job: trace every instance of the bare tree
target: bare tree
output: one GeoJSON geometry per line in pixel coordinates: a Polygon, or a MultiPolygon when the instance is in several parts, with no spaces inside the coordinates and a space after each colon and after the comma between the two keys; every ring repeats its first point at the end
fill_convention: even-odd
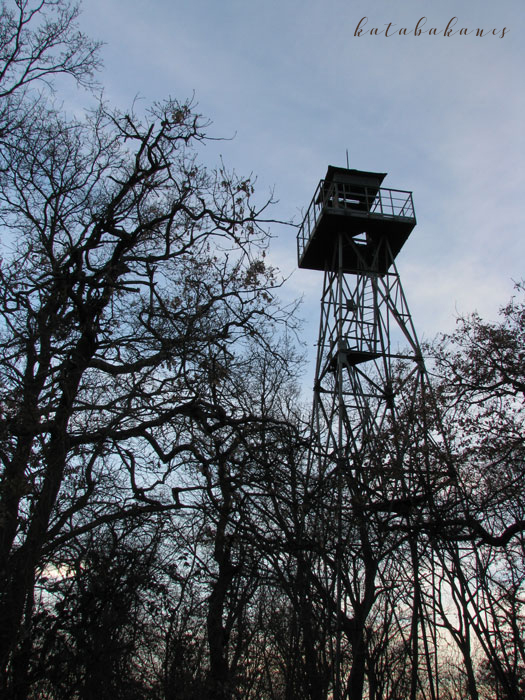
{"type": "MultiPolygon", "coordinates": [[[[32,697],[71,698],[117,698],[156,697],[157,675],[153,659],[160,649],[155,629],[163,623],[162,611],[165,598],[162,547],[168,533],[161,517],[150,517],[109,524],[69,542],[63,549],[61,570],[48,565],[37,581],[38,592],[33,619],[33,650],[26,681],[32,697]]],[[[22,693],[18,684],[19,695],[26,697],[27,691],[22,693]]]]}
{"type": "Polygon", "coordinates": [[[263,261],[267,235],[260,225],[262,207],[254,206],[252,182],[220,170],[211,174],[197,164],[194,146],[204,139],[202,121],[189,105],[171,101],[153,108],[144,121],[132,114],[114,114],[102,106],[84,122],[68,121],[50,109],[4,149],[11,165],[0,185],[0,213],[10,246],[1,271],[2,423],[2,457],[0,557],[0,650],[4,669],[20,639],[23,610],[30,604],[36,569],[66,541],[106,522],[148,512],[170,511],[185,505],[172,489],[179,487],[178,476],[195,452],[191,425],[230,419],[224,409],[214,401],[213,388],[237,356],[244,356],[247,341],[267,344],[270,325],[289,317],[274,302],[275,274],[263,261]]]}
{"type": "MultiPolygon", "coordinates": [[[[1,4],[0,17],[0,148],[8,141],[15,141],[21,133],[33,129],[33,121],[38,115],[40,109],[47,109],[47,100],[57,77],[65,75],[70,77],[80,85],[90,88],[95,87],[95,74],[100,65],[99,53],[100,43],[91,40],[78,29],[77,22],[79,6],[66,0],[10,0],[1,4]]],[[[8,154],[2,150],[2,170],[9,166],[5,159],[8,154]]]]}

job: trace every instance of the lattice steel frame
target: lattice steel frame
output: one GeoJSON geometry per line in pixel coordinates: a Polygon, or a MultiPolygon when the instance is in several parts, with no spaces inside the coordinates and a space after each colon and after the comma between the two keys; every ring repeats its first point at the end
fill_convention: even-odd
{"type": "MultiPolygon", "coordinates": [[[[340,232],[332,243],[333,259],[325,266],[312,415],[312,468],[321,483],[331,485],[333,494],[326,508],[336,514],[338,550],[343,551],[347,529],[344,521],[349,511],[348,502],[359,500],[360,513],[381,513],[389,526],[417,532],[417,520],[430,518],[440,499],[446,498],[453,479],[448,453],[419,344],[394,259],[389,247],[387,223],[384,234],[375,242],[377,254],[388,258],[387,272],[374,272],[374,261],[362,256],[363,244],[356,235],[340,232]],[[343,261],[351,247],[362,271],[346,272],[343,261]]],[[[433,698],[437,697],[437,631],[424,628],[422,607],[417,616],[420,620],[413,656],[417,657],[417,644],[428,651],[425,675],[433,698]]],[[[333,698],[345,697],[341,681],[341,625],[336,625],[333,698]]],[[[336,555],[336,577],[331,584],[340,612],[346,607],[341,583],[340,556],[336,555]]],[[[413,544],[414,570],[417,565],[417,536],[413,544]]]]}

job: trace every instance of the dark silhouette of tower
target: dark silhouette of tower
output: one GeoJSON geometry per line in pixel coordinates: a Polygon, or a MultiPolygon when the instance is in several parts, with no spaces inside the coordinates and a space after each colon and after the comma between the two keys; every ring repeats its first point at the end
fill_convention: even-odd
{"type": "MultiPolygon", "coordinates": [[[[394,261],[416,224],[412,192],[383,188],[384,174],[329,166],[326,177],[319,183],[298,234],[298,267],[324,271],[312,417],[312,465],[323,495],[323,511],[318,519],[322,545],[334,553],[332,560],[326,555],[328,573],[324,576],[339,619],[334,622],[334,667],[333,698],[360,697],[363,692],[367,618],[377,596],[377,576],[392,576],[392,558],[384,565],[387,540],[391,550],[407,545],[414,576],[417,576],[421,545],[417,523],[429,521],[437,499],[450,482],[449,463],[420,348],[394,261]],[[345,567],[347,552],[358,552],[362,562],[352,581],[345,567]]],[[[413,593],[409,650],[415,671],[412,675],[413,693],[420,677],[419,649],[426,648],[425,674],[431,686],[435,682],[430,667],[437,640],[423,623],[424,590],[413,593]]]]}

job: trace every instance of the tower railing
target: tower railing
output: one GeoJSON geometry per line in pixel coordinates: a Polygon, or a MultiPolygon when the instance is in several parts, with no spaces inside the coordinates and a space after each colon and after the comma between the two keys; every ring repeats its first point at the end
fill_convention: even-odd
{"type": "Polygon", "coordinates": [[[340,182],[321,180],[316,190],[297,235],[298,256],[300,261],[323,213],[326,209],[333,213],[343,213],[347,210],[354,217],[406,221],[415,221],[415,216],[412,195],[411,191],[396,190],[374,186],[358,185],[340,182]]]}

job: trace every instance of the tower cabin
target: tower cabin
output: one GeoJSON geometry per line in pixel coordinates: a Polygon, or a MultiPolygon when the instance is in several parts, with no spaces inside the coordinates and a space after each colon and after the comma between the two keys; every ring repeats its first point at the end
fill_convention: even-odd
{"type": "Polygon", "coordinates": [[[385,174],[328,166],[326,177],[319,183],[298,234],[298,263],[300,268],[337,271],[342,265],[342,271],[357,274],[385,274],[416,224],[416,220],[411,192],[389,189],[381,187],[385,174]]]}

